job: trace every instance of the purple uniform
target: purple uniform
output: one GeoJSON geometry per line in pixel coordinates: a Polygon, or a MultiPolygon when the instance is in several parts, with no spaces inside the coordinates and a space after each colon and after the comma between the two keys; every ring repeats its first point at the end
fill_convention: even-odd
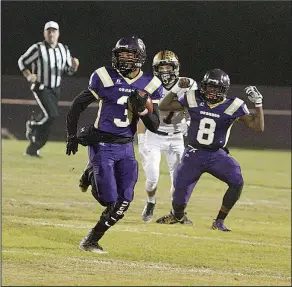
{"type": "Polygon", "coordinates": [[[133,137],[136,131],[138,121],[133,121],[129,118],[127,106],[127,100],[130,93],[135,89],[142,90],[149,93],[153,103],[158,103],[162,93],[162,86],[160,80],[156,77],[149,73],[143,73],[141,70],[140,73],[136,78],[132,80],[125,78],[114,69],[106,67],[103,67],[98,69],[91,75],[88,89],[94,94],[97,99],[100,99],[99,110],[94,126],[101,131],[112,133],[124,137],[133,137]]]}
{"type": "MultiPolygon", "coordinates": [[[[153,103],[157,103],[162,95],[162,86],[160,80],[156,77],[149,73],[140,72],[136,78],[131,80],[122,76],[117,70],[107,67],[101,67],[91,75],[88,88],[96,98],[100,100],[97,117],[94,125],[98,130],[114,134],[121,137],[133,137],[136,132],[138,119],[133,120],[128,113],[127,104],[128,97],[132,90],[137,89],[142,90],[149,93],[153,103]]],[[[104,204],[109,204],[118,200],[132,201],[134,188],[138,177],[138,165],[135,158],[133,142],[123,144],[107,143],[100,143],[93,146],[89,146],[89,156],[94,172],[100,199],[104,204]]]]}
{"type": "Polygon", "coordinates": [[[227,144],[231,128],[234,122],[240,117],[249,113],[245,104],[240,98],[227,98],[222,103],[209,106],[200,96],[200,90],[189,91],[179,98],[179,102],[186,108],[187,108],[191,118],[190,126],[188,130],[188,134],[189,146],[186,148],[180,164],[176,170],[174,176],[174,183],[175,191],[173,197],[175,203],[180,204],[186,204],[200,176],[205,172],[211,174],[229,185],[236,186],[242,185],[243,181],[239,164],[222,149],[227,144]]]}

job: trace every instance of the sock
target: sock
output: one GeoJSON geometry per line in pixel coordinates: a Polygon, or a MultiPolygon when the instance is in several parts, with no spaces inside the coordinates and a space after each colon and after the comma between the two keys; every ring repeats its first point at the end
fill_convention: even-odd
{"type": "Polygon", "coordinates": [[[229,209],[228,209],[222,205],[220,210],[217,216],[216,220],[220,219],[223,220],[226,218],[229,212],[229,209]]]}
{"type": "Polygon", "coordinates": [[[186,207],[186,204],[180,205],[178,205],[172,201],[172,212],[176,219],[180,221],[184,216],[185,212],[184,211],[186,207]]]}
{"type": "Polygon", "coordinates": [[[99,221],[94,227],[93,229],[95,232],[104,234],[110,227],[111,226],[107,226],[102,223],[99,221]]]}
{"type": "Polygon", "coordinates": [[[155,195],[151,196],[147,195],[147,202],[149,202],[155,204],[156,202],[155,195]]]}

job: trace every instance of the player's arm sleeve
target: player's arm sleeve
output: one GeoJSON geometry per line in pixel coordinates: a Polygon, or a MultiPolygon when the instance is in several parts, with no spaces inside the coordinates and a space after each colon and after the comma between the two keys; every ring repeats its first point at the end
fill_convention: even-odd
{"type": "Polygon", "coordinates": [[[80,115],[91,103],[97,100],[93,94],[88,90],[83,90],[79,95],[74,98],[67,114],[66,120],[66,124],[67,134],[70,135],[76,135],[77,131],[77,126],[80,115]]]}
{"type": "Polygon", "coordinates": [[[242,116],[246,115],[250,115],[250,112],[245,103],[243,102],[239,108],[235,111],[234,116],[236,118],[240,118],[242,116]]]}
{"type": "Polygon", "coordinates": [[[153,113],[149,113],[144,116],[142,116],[140,117],[144,124],[146,128],[152,132],[156,132],[158,129],[160,123],[159,116],[159,112],[158,105],[157,103],[153,103],[153,113]]]}
{"type": "Polygon", "coordinates": [[[64,45],[66,53],[66,62],[65,66],[64,71],[67,75],[73,75],[76,71],[77,70],[72,67],[72,59],[70,51],[68,47],[69,46],[64,45]]]}
{"type": "Polygon", "coordinates": [[[39,56],[39,53],[38,49],[37,44],[33,44],[23,55],[22,54],[18,60],[18,65],[21,72],[22,72],[27,69],[30,70],[31,64],[36,61],[39,56]]]}

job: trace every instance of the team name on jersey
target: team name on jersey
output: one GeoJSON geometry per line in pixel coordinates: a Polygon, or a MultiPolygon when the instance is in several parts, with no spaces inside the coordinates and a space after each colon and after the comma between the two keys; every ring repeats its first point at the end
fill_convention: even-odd
{"type": "Polygon", "coordinates": [[[119,91],[124,92],[129,92],[129,93],[133,91],[134,91],[134,89],[120,88],[119,87],[119,91]]]}
{"type": "Polygon", "coordinates": [[[200,115],[201,114],[207,115],[213,117],[220,118],[220,115],[218,114],[208,112],[204,111],[200,111],[200,115]]]}

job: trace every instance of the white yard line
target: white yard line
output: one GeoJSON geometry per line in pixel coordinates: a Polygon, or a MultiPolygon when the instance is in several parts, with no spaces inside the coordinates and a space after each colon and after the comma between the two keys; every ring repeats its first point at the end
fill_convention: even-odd
{"type": "MultiPolygon", "coordinates": [[[[35,205],[54,206],[63,206],[67,207],[76,206],[95,207],[97,203],[93,200],[92,203],[86,202],[70,201],[66,202],[45,202],[29,200],[26,200],[22,202],[25,204],[35,205]]],[[[236,204],[239,205],[243,205],[247,206],[262,205],[266,206],[271,205],[274,209],[289,210],[291,209],[291,206],[283,206],[280,201],[260,200],[256,200],[252,201],[246,200],[248,201],[240,201],[236,204]]],[[[159,204],[169,204],[170,206],[171,202],[169,198],[169,201],[165,200],[161,200],[160,199],[159,204]]],[[[19,201],[12,198],[5,199],[9,201],[15,202],[19,201]]],[[[145,199],[140,199],[139,202],[145,202],[145,199]]],[[[3,203],[3,198],[2,201],[3,203]]]]}
{"type": "MultiPolygon", "coordinates": [[[[4,199],[5,200],[14,202],[18,202],[27,203],[33,205],[39,205],[60,206],[79,206],[77,205],[83,206],[92,207],[96,206],[97,203],[93,200],[91,203],[87,202],[74,201],[62,202],[46,202],[30,200],[25,200],[23,201],[17,200],[13,198],[2,198],[2,203],[4,199]]],[[[238,200],[237,205],[265,205],[269,204],[274,206],[276,208],[281,208],[281,209],[285,208],[290,209],[290,205],[286,207],[282,205],[280,201],[262,200],[257,200],[251,201],[253,200],[242,201],[238,200]]],[[[160,204],[164,204],[171,203],[170,198],[168,202],[168,200],[160,200],[159,202],[160,204]]],[[[137,201],[141,202],[145,202],[145,199],[140,199],[137,201]]]]}
{"type": "MultiPolygon", "coordinates": [[[[257,246],[265,246],[291,249],[291,245],[281,245],[273,244],[262,242],[244,240],[230,239],[222,238],[224,239],[202,236],[190,236],[185,234],[169,233],[155,232],[140,228],[123,227],[119,226],[115,226],[108,232],[126,232],[143,234],[144,233],[155,235],[163,237],[167,236],[168,237],[172,237],[185,238],[197,240],[205,240],[223,242],[228,242],[233,243],[250,245],[257,246]]],[[[21,220],[21,224],[22,223],[28,224],[36,226],[45,226],[60,227],[78,229],[85,229],[89,230],[93,227],[89,225],[77,225],[58,223],[42,222],[38,222],[30,220],[25,221],[21,220]]],[[[13,220],[10,222],[19,223],[17,220],[13,220]]],[[[217,231],[211,231],[212,232],[219,232],[217,231]]]]}
{"type": "Polygon", "coordinates": [[[53,206],[79,206],[77,205],[89,207],[94,206],[92,207],[96,206],[97,202],[93,201],[91,202],[93,203],[77,201],[51,202],[46,202],[30,200],[26,200],[22,201],[14,199],[15,198],[2,198],[2,203],[4,199],[5,200],[14,202],[18,202],[25,203],[33,205],[46,205],[53,206]]]}
{"type": "MultiPolygon", "coordinates": [[[[87,263],[94,264],[94,266],[103,265],[108,265],[112,266],[115,265],[121,268],[125,267],[134,268],[138,268],[143,270],[148,269],[157,269],[160,271],[166,272],[189,273],[193,273],[211,275],[217,275],[219,274],[225,276],[229,275],[238,276],[246,276],[244,277],[254,276],[264,278],[269,278],[289,280],[292,278],[279,275],[270,275],[257,274],[263,270],[259,270],[246,268],[240,272],[227,272],[220,270],[216,270],[211,268],[193,267],[181,267],[175,264],[155,263],[145,263],[137,261],[111,260],[113,259],[106,260],[94,259],[89,259],[77,258],[73,257],[61,258],[57,256],[49,255],[48,258],[56,259],[60,262],[62,260],[67,261],[71,261],[81,263],[87,263]],[[252,274],[247,274],[248,271],[252,274]]],[[[6,249],[1,251],[4,253],[25,254],[29,254],[37,256],[45,255],[40,253],[32,252],[25,250],[8,250],[6,249]]],[[[100,255],[100,254],[96,256],[107,256],[105,255],[100,255]]]]}
{"type": "MultiPolygon", "coordinates": [[[[192,236],[181,234],[173,234],[157,232],[153,232],[145,231],[145,233],[149,233],[155,235],[157,235],[163,237],[167,236],[170,237],[179,237],[192,239],[199,240],[204,240],[215,241],[226,242],[243,244],[250,245],[268,246],[272,247],[285,248],[291,249],[291,245],[278,245],[261,242],[242,240],[235,240],[229,239],[223,238],[225,239],[216,238],[201,236],[192,236]]],[[[122,229],[118,230],[117,230],[114,229],[110,231],[122,231],[138,233],[144,233],[136,230],[127,229],[127,230],[122,229]]],[[[215,231],[213,232],[217,232],[219,231],[215,231]]]]}
{"type": "Polygon", "coordinates": [[[291,193],[291,188],[287,188],[273,187],[265,186],[257,185],[253,185],[245,184],[245,188],[260,189],[272,189],[278,192],[284,192],[291,193]]]}

